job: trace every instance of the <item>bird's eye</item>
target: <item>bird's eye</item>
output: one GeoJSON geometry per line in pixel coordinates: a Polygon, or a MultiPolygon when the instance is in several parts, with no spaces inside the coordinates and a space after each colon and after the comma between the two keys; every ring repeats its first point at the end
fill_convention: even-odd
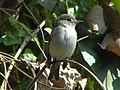
{"type": "Polygon", "coordinates": [[[71,21],[71,18],[67,18],[67,21],[71,21]]]}

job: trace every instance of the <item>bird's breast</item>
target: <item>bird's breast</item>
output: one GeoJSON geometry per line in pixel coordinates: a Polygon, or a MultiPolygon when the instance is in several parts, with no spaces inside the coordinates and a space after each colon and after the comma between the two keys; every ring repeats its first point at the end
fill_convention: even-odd
{"type": "Polygon", "coordinates": [[[51,56],[57,58],[55,59],[60,60],[71,57],[71,55],[72,55],[74,51],[76,46],[77,36],[76,32],[74,28],[61,28],[63,29],[58,29],[54,32],[52,33],[55,33],[53,37],[51,39],[49,47],[49,51],[51,56]]]}

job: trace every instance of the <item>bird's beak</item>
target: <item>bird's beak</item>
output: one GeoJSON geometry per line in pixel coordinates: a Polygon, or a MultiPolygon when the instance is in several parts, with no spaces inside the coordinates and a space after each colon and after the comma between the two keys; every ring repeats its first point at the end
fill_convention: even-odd
{"type": "Polygon", "coordinates": [[[77,20],[76,24],[77,23],[80,23],[84,21],[80,20],[77,20]]]}
{"type": "Polygon", "coordinates": [[[75,20],[73,21],[77,24],[84,21],[80,20],[75,20]]]}

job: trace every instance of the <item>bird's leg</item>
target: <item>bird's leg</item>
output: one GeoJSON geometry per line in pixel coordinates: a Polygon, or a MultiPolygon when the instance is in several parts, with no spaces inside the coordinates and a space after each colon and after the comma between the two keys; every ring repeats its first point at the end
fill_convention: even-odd
{"type": "Polygon", "coordinates": [[[67,59],[67,57],[63,62],[63,66],[62,64],[63,70],[64,70],[68,64],[67,59]]]}

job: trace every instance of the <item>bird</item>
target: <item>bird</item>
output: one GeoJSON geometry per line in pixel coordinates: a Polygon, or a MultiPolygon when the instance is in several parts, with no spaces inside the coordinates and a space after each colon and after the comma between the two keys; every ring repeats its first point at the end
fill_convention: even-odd
{"type": "Polygon", "coordinates": [[[54,76],[56,80],[59,80],[59,74],[60,62],[58,61],[62,60],[60,61],[65,61],[65,59],[70,58],[74,52],[75,48],[76,48],[77,38],[77,33],[75,29],[76,24],[79,22],[79,21],[74,18],[73,16],[67,14],[64,14],[60,15],[56,21],[50,36],[49,47],[49,53],[52,58],[53,56],[53,61],[56,61],[52,64],[51,68],[50,73],[48,77],[49,80],[51,80],[54,76]]]}

